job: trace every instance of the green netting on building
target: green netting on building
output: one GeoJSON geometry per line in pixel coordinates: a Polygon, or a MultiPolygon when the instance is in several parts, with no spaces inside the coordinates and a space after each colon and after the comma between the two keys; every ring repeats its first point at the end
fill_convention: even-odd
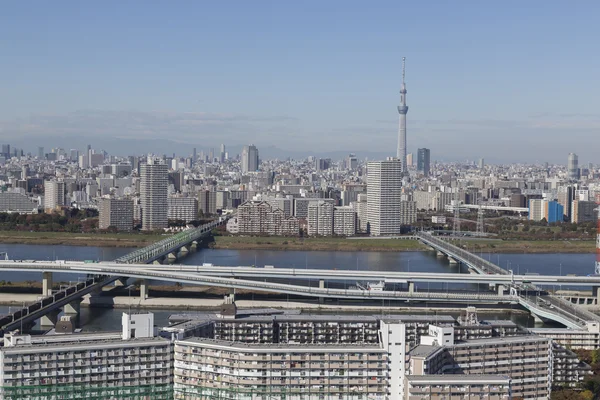
{"type": "Polygon", "coordinates": [[[94,400],[119,400],[123,399],[136,400],[297,400],[330,399],[358,400],[377,399],[384,398],[381,394],[358,392],[333,393],[321,391],[307,387],[303,388],[262,388],[258,389],[238,388],[210,388],[190,386],[186,387],[169,385],[108,387],[102,387],[86,385],[42,385],[38,386],[0,387],[0,398],[4,400],[73,400],[77,399],[94,400]]]}
{"type": "Polygon", "coordinates": [[[275,387],[269,388],[254,389],[242,388],[223,388],[189,387],[176,386],[174,390],[174,398],[177,400],[309,400],[320,399],[331,400],[335,399],[352,400],[382,399],[386,396],[382,393],[350,392],[340,392],[336,391],[330,392],[309,387],[295,388],[275,387]]]}
{"type": "Polygon", "coordinates": [[[124,399],[136,400],[173,399],[174,394],[173,385],[167,385],[130,386],[112,387],[105,387],[86,385],[47,385],[33,386],[1,387],[1,397],[4,400],[61,400],[66,399],[113,400],[124,399]]]}

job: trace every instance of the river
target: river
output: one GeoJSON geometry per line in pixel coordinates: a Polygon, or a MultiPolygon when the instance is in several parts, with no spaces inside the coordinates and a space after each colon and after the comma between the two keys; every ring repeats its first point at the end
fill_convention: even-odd
{"type": "MultiPolygon", "coordinates": [[[[435,252],[348,252],[302,251],[242,250],[225,250],[203,249],[182,260],[181,264],[194,265],[205,263],[226,266],[273,265],[277,267],[327,269],[359,269],[383,271],[407,271],[440,273],[447,272],[459,272],[459,266],[449,265],[446,259],[436,257],[435,252]]],[[[494,254],[482,253],[481,256],[492,261],[506,269],[512,269],[515,273],[564,274],[586,275],[594,272],[595,254],[494,254]]],[[[6,251],[11,259],[24,259],[47,260],[57,259],[74,260],[112,260],[133,250],[128,248],[111,248],[68,246],[61,245],[51,246],[5,244],[0,246],[0,251],[6,251]]],[[[79,324],[87,331],[120,329],[120,318],[122,310],[114,309],[82,308],[79,324]]],[[[0,280],[16,282],[41,279],[41,273],[1,272],[0,280]]],[[[174,312],[167,310],[153,310],[155,314],[155,324],[160,325],[166,324],[167,317],[174,312]]],[[[520,324],[532,325],[531,319],[516,314],[508,315],[498,314],[495,318],[511,318],[520,324]]],[[[77,275],[56,273],[53,278],[55,282],[77,280],[77,275]]],[[[450,289],[485,290],[474,285],[455,285],[440,287],[450,289]]],[[[0,307],[0,314],[9,312],[9,307],[0,307]]],[[[426,290],[428,285],[420,289],[426,290]]]]}

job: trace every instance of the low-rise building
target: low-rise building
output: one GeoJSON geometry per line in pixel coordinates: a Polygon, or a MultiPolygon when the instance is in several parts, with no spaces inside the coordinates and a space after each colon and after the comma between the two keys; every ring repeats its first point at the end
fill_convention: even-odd
{"type": "Polygon", "coordinates": [[[38,212],[39,205],[28,196],[20,193],[4,192],[6,193],[0,193],[0,212],[10,213],[29,214],[37,214],[38,212]]]}

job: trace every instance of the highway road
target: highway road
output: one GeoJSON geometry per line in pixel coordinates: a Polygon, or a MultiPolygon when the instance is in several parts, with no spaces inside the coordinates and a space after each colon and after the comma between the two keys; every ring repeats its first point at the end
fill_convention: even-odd
{"type": "Polygon", "coordinates": [[[600,286],[600,275],[586,276],[527,275],[469,274],[445,273],[379,271],[351,270],[338,270],[295,268],[276,268],[271,266],[261,267],[243,266],[233,267],[225,266],[203,265],[192,266],[188,265],[125,264],[112,262],[89,263],[77,261],[41,261],[9,260],[0,262],[0,270],[13,271],[66,272],[68,273],[114,275],[152,279],[156,279],[153,274],[158,273],[163,277],[176,278],[184,273],[188,276],[197,275],[218,277],[268,279],[272,278],[344,281],[351,280],[396,283],[419,282],[440,282],[463,283],[500,284],[507,286],[513,285],[570,286],[591,287],[600,286]]]}

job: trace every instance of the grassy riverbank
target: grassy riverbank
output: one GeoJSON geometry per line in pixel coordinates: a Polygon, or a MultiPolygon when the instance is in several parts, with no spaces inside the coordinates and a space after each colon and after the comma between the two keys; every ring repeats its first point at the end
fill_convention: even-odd
{"type": "Polygon", "coordinates": [[[157,235],[149,235],[137,233],[120,233],[116,234],[106,233],[84,233],[48,232],[0,231],[0,243],[13,244],[57,245],[91,246],[108,247],[144,247],[161,239],[165,236],[157,235]]]}
{"type": "MultiPolygon", "coordinates": [[[[266,250],[334,251],[422,251],[428,249],[416,240],[381,239],[371,239],[319,238],[258,237],[242,236],[215,236],[215,242],[210,245],[216,249],[251,250],[255,249],[266,250]]],[[[84,233],[0,231],[0,243],[17,244],[93,246],[106,247],[144,247],[165,237],[164,235],[156,235],[136,233],[84,233]]],[[[460,241],[461,246],[475,252],[508,253],[593,253],[595,249],[595,240],[559,240],[555,241],[545,240],[487,240],[469,239],[460,241]]]]}
{"type": "Polygon", "coordinates": [[[379,239],[356,239],[334,238],[329,237],[311,238],[273,237],[217,236],[213,245],[215,249],[239,249],[290,250],[313,251],[417,251],[427,249],[421,243],[415,240],[379,239]]]}

